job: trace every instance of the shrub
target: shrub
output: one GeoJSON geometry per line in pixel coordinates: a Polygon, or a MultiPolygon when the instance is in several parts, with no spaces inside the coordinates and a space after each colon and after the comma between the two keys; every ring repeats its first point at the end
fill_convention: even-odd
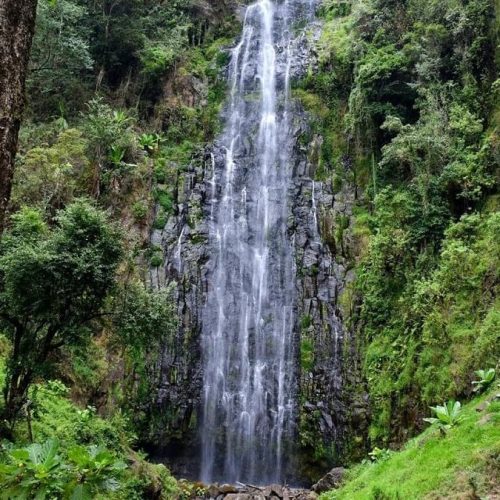
{"type": "Polygon", "coordinates": [[[476,386],[474,390],[476,392],[482,392],[488,388],[492,384],[496,377],[496,373],[495,369],[491,368],[487,370],[479,370],[474,373],[481,379],[472,383],[476,386]]]}
{"type": "Polygon", "coordinates": [[[381,449],[377,447],[376,447],[367,455],[369,455],[371,462],[379,462],[385,460],[389,458],[392,452],[390,450],[386,449],[381,449]]]}
{"type": "Polygon", "coordinates": [[[146,133],[139,136],[139,144],[141,148],[149,154],[152,155],[158,151],[159,146],[162,141],[161,136],[155,133],[151,134],[146,133]]]}
{"type": "Polygon", "coordinates": [[[163,256],[161,253],[155,253],[151,258],[150,263],[151,267],[156,268],[161,267],[164,261],[163,256]]]}
{"type": "Polygon", "coordinates": [[[142,200],[135,202],[132,208],[132,212],[134,219],[138,222],[144,222],[148,214],[149,210],[149,208],[146,202],[142,200]]]}
{"type": "Polygon", "coordinates": [[[4,492],[7,498],[36,498],[41,500],[51,498],[69,498],[88,499],[95,498],[97,494],[115,491],[121,486],[119,480],[126,465],[121,461],[116,459],[109,451],[93,446],[87,448],[82,446],[75,446],[68,450],[65,456],[59,453],[59,441],[51,439],[42,444],[35,443],[25,448],[6,450],[6,463],[0,464],[0,481],[5,487],[4,492]]]}
{"type": "Polygon", "coordinates": [[[153,224],[153,228],[156,230],[160,230],[160,231],[164,230],[168,220],[168,215],[161,207],[160,209],[153,224]]]}
{"type": "Polygon", "coordinates": [[[431,407],[431,410],[435,413],[436,417],[428,418],[424,418],[424,421],[434,424],[438,424],[438,426],[443,433],[460,423],[463,419],[463,415],[461,413],[461,402],[451,400],[441,406],[431,407]]]}
{"type": "Polygon", "coordinates": [[[49,440],[41,445],[36,443],[24,448],[8,450],[6,454],[7,462],[0,464],[0,482],[3,486],[6,498],[34,498],[41,499],[58,497],[62,494],[66,478],[66,471],[58,451],[58,442],[54,440],[49,440]]]}

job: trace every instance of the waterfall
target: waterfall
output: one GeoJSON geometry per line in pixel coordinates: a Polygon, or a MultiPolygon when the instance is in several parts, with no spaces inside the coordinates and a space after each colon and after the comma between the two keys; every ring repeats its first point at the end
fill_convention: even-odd
{"type": "Polygon", "coordinates": [[[246,8],[240,43],[233,49],[229,72],[229,101],[226,112],[225,129],[217,145],[223,152],[224,161],[217,165],[212,155],[214,172],[210,184],[211,196],[209,240],[211,259],[209,269],[207,297],[202,319],[203,393],[203,412],[201,426],[202,458],[201,478],[205,481],[268,483],[284,481],[290,455],[287,451],[293,439],[297,389],[295,325],[295,265],[291,237],[288,232],[289,204],[289,189],[292,176],[290,162],[293,146],[289,109],[289,79],[293,62],[292,25],[300,17],[310,17],[314,0],[259,0],[246,8]]]}

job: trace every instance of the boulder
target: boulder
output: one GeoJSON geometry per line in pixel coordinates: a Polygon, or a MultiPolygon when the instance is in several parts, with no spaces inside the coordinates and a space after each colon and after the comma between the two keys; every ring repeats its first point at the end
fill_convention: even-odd
{"type": "Polygon", "coordinates": [[[239,493],[239,489],[237,488],[233,485],[228,484],[224,484],[218,487],[219,491],[219,492],[223,494],[230,494],[239,493]]]}
{"type": "Polygon", "coordinates": [[[277,484],[275,484],[269,486],[264,489],[263,494],[266,498],[278,498],[282,499],[284,495],[283,488],[283,487],[277,484]]]}
{"type": "Polygon", "coordinates": [[[248,493],[238,493],[236,494],[229,494],[225,496],[225,500],[265,500],[265,497],[262,495],[255,495],[248,493]]]}
{"type": "Polygon", "coordinates": [[[318,496],[315,492],[306,490],[297,490],[293,491],[293,489],[290,493],[290,499],[293,500],[315,500],[319,497],[318,496]]]}
{"type": "Polygon", "coordinates": [[[214,484],[212,484],[208,486],[206,491],[207,495],[210,499],[216,499],[220,494],[218,485],[214,484]]]}
{"type": "Polygon", "coordinates": [[[317,493],[322,493],[334,489],[338,488],[340,486],[345,474],[345,469],[342,467],[338,467],[333,469],[329,472],[315,484],[312,486],[312,490],[317,493]]]}

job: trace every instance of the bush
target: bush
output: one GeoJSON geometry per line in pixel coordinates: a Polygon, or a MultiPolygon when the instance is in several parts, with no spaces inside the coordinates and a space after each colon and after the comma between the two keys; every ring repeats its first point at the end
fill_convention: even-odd
{"type": "Polygon", "coordinates": [[[43,444],[35,443],[25,448],[11,449],[4,450],[5,462],[0,464],[0,482],[4,487],[3,495],[7,498],[36,498],[41,500],[52,498],[91,499],[100,493],[104,494],[116,491],[120,486],[120,480],[126,465],[107,450],[101,449],[94,446],[89,447],[75,446],[69,449],[66,454],[60,453],[59,442],[50,438],[43,444]]]}
{"type": "Polygon", "coordinates": [[[461,412],[461,402],[450,400],[442,406],[431,407],[431,410],[435,413],[436,417],[430,418],[424,418],[424,421],[433,424],[437,424],[441,431],[444,432],[459,424],[463,419],[461,412]]]}
{"type": "Polygon", "coordinates": [[[146,202],[141,200],[133,204],[132,209],[132,214],[136,222],[141,222],[141,223],[145,221],[149,212],[149,208],[147,203],[146,202]]]}
{"type": "Polygon", "coordinates": [[[472,384],[476,386],[474,390],[476,392],[482,392],[488,389],[494,381],[496,376],[496,369],[491,368],[487,370],[479,370],[474,373],[479,377],[479,381],[474,381],[472,384]]]}

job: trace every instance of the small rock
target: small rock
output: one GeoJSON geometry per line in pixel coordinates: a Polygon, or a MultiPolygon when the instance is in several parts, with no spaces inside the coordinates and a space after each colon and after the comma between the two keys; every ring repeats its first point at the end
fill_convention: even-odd
{"type": "Polygon", "coordinates": [[[282,499],[283,497],[283,490],[282,486],[275,484],[266,487],[263,492],[264,497],[269,498],[276,497],[282,499]]]}
{"type": "Polygon", "coordinates": [[[476,407],[476,411],[479,412],[481,412],[485,410],[490,404],[490,402],[488,401],[484,401],[484,402],[480,404],[476,407]]]}
{"type": "Polygon", "coordinates": [[[478,427],[479,426],[483,426],[491,422],[493,418],[493,415],[490,413],[485,415],[477,422],[478,427]]]}
{"type": "Polygon", "coordinates": [[[224,484],[218,487],[220,493],[225,494],[239,493],[239,491],[235,486],[228,484],[224,484]]]}
{"type": "Polygon", "coordinates": [[[311,491],[303,490],[294,490],[296,491],[291,491],[290,497],[294,500],[315,500],[319,497],[318,496],[315,492],[311,491]]]}
{"type": "Polygon", "coordinates": [[[214,484],[212,484],[208,486],[207,491],[207,495],[211,498],[217,499],[217,498],[220,494],[219,488],[218,485],[214,484]]]}
{"type": "Polygon", "coordinates": [[[333,469],[315,484],[312,486],[312,490],[317,493],[322,493],[339,487],[345,474],[345,469],[342,467],[338,467],[333,469]]]}
{"type": "Polygon", "coordinates": [[[244,493],[232,493],[225,496],[225,500],[265,500],[265,497],[258,495],[260,496],[244,493]]]}

